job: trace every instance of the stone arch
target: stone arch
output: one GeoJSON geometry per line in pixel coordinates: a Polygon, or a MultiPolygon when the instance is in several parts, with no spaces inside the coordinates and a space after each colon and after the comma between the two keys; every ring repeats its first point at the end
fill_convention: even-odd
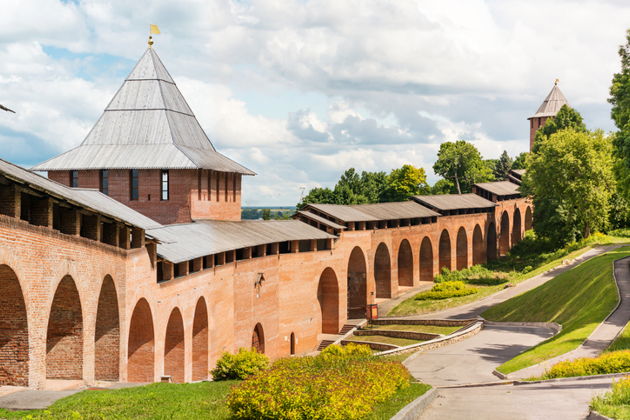
{"type": "Polygon", "coordinates": [[[457,234],[456,241],[456,269],[459,270],[466,268],[468,264],[468,246],[467,235],[464,227],[460,227],[457,234]]]}
{"type": "Polygon", "coordinates": [[[374,260],[374,271],[376,291],[376,298],[391,298],[391,267],[390,254],[386,244],[384,243],[380,243],[377,248],[374,260]]]}
{"type": "Polygon", "coordinates": [[[0,385],[28,386],[29,360],[28,322],[25,302],[20,283],[16,274],[8,265],[0,265],[0,385]]]}
{"type": "Polygon", "coordinates": [[[253,330],[252,337],[252,348],[261,354],[265,354],[265,344],[264,331],[262,325],[259,323],[257,323],[253,330]]]}
{"type": "Polygon", "coordinates": [[[522,238],[521,227],[521,214],[520,209],[516,208],[513,214],[512,238],[512,244],[514,245],[518,243],[522,238]]]}
{"type": "Polygon", "coordinates": [[[529,230],[532,229],[533,225],[533,215],[532,210],[530,206],[529,205],[526,209],[525,213],[524,224],[525,230],[529,230]]]}
{"type": "Polygon", "coordinates": [[[433,250],[431,241],[429,237],[425,237],[421,242],[420,251],[420,281],[433,281],[434,277],[433,272],[433,250]]]}
{"type": "Polygon", "coordinates": [[[439,267],[440,271],[444,266],[451,270],[451,244],[449,232],[445,228],[440,235],[439,244],[439,267]]]}
{"type": "Polygon", "coordinates": [[[164,374],[171,376],[172,382],[179,383],[184,382],[185,368],[185,344],[183,319],[179,309],[176,306],[171,312],[166,328],[164,358],[164,374]]]}
{"type": "Polygon", "coordinates": [[[104,279],[101,288],[99,296],[95,329],[95,380],[115,381],[119,381],[120,351],[120,326],[118,301],[115,284],[111,276],[107,275],[104,279]]]}
{"type": "Polygon", "coordinates": [[[154,329],[152,316],[150,307],[146,299],[142,298],[138,302],[135,307],[132,315],[129,329],[128,348],[128,382],[154,382],[154,362],[155,358],[154,347],[154,329]]]}
{"type": "Polygon", "coordinates": [[[46,349],[46,379],[64,379],[77,380],[83,378],[83,321],[80,297],[72,276],[66,275],[58,285],[52,302],[47,330],[46,349]]]}
{"type": "Polygon", "coordinates": [[[292,355],[296,354],[296,341],[295,334],[292,332],[290,336],[290,354],[292,355]]]}
{"type": "Polygon", "coordinates": [[[481,264],[485,263],[486,259],[482,232],[481,228],[479,224],[477,224],[474,229],[473,234],[473,265],[481,264]]]}
{"type": "Polygon", "coordinates": [[[192,348],[192,381],[204,380],[208,378],[209,365],[208,351],[209,353],[208,342],[209,337],[208,332],[208,314],[206,302],[204,297],[200,297],[197,302],[194,315],[193,325],[192,348]]]}
{"type": "Polygon", "coordinates": [[[507,254],[510,248],[510,224],[508,212],[504,211],[501,217],[501,223],[499,235],[499,255],[503,256],[507,254]]]}
{"type": "Polygon", "coordinates": [[[354,319],[363,318],[366,316],[367,304],[367,273],[365,256],[361,248],[357,246],[352,251],[348,262],[347,279],[347,319],[354,319]]]}
{"type": "Polygon", "coordinates": [[[488,261],[492,260],[496,260],[498,256],[497,251],[497,235],[495,223],[491,222],[488,227],[488,230],[486,234],[486,256],[488,261]]]}
{"type": "Polygon", "coordinates": [[[399,245],[397,262],[398,266],[398,286],[413,286],[413,254],[411,246],[407,239],[403,239],[399,245]]]}
{"type": "Polygon", "coordinates": [[[332,268],[326,267],[320,276],[318,287],[317,298],[319,303],[321,315],[321,333],[337,334],[339,331],[339,288],[336,274],[332,268]]]}

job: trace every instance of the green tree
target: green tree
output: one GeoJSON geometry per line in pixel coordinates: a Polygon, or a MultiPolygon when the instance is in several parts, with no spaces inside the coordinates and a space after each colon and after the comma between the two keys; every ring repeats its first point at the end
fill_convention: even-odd
{"type": "Polygon", "coordinates": [[[265,220],[270,220],[271,218],[271,210],[268,208],[264,208],[266,209],[262,209],[262,219],[265,220]]]}
{"type": "Polygon", "coordinates": [[[455,193],[455,187],[453,183],[449,180],[445,179],[440,179],[432,186],[430,190],[430,194],[434,195],[447,194],[455,193]]]}
{"type": "Polygon", "coordinates": [[[388,187],[387,175],[384,171],[372,172],[363,171],[361,174],[361,189],[362,193],[367,199],[369,203],[375,203],[380,202],[388,187]]]}
{"type": "Polygon", "coordinates": [[[523,180],[522,191],[532,196],[535,210],[534,227],[537,234],[550,239],[554,244],[559,245],[575,240],[588,237],[594,231],[605,229],[607,224],[611,197],[614,187],[612,148],[611,139],[604,136],[602,131],[588,132],[578,131],[574,129],[565,129],[551,135],[540,146],[539,151],[530,157],[528,169],[523,180]]]}
{"type": "Polygon", "coordinates": [[[508,174],[512,167],[513,162],[508,153],[504,150],[496,164],[494,171],[494,175],[495,179],[501,181],[507,179],[508,174]]]}
{"type": "Polygon", "coordinates": [[[472,144],[462,140],[454,142],[448,142],[442,143],[438,152],[438,158],[433,167],[435,173],[453,182],[456,188],[458,194],[470,192],[474,183],[487,181],[492,179],[492,172],[484,162],[478,150],[472,144]]]}
{"type": "Polygon", "coordinates": [[[530,153],[526,152],[522,152],[515,158],[512,164],[512,168],[513,170],[522,169],[526,169],[526,160],[530,153]]]}
{"type": "Polygon", "coordinates": [[[540,147],[549,136],[561,130],[569,128],[579,132],[585,132],[587,131],[581,115],[579,112],[567,105],[563,105],[554,118],[549,118],[543,126],[538,129],[535,135],[532,152],[537,153],[540,147]]]}
{"type": "Polygon", "coordinates": [[[307,204],[312,203],[328,204],[332,204],[336,202],[335,193],[329,188],[325,188],[318,187],[311,189],[307,195],[302,198],[301,202],[297,206],[297,210],[303,209],[307,204]]]}
{"type": "Polygon", "coordinates": [[[616,158],[615,169],[618,181],[618,186],[622,194],[626,199],[630,200],[630,29],[626,34],[626,43],[620,47],[618,52],[621,60],[621,71],[614,74],[610,91],[610,98],[607,100],[612,104],[611,115],[619,131],[614,134],[613,145],[616,158]]]}
{"type": "Polygon", "coordinates": [[[387,179],[387,188],[382,201],[403,201],[414,195],[426,194],[430,189],[426,181],[426,174],[424,168],[417,168],[409,164],[405,164],[401,168],[392,170],[387,179]]]}

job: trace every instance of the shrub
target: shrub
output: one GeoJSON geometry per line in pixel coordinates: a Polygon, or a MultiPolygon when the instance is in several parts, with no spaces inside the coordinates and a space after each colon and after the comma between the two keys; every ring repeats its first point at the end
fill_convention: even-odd
{"type": "Polygon", "coordinates": [[[434,285],[431,290],[419,293],[415,297],[416,300],[428,300],[432,299],[436,300],[464,296],[476,293],[478,289],[467,285],[461,281],[449,281],[440,283],[434,285]]]}
{"type": "Polygon", "coordinates": [[[287,358],[279,360],[268,370],[258,373],[232,389],[227,399],[227,404],[236,419],[358,419],[363,418],[372,411],[375,405],[388,399],[399,389],[409,386],[410,376],[406,369],[398,362],[383,361],[372,357],[363,359],[363,350],[353,349],[336,349],[314,357],[287,358]]]}
{"type": "Polygon", "coordinates": [[[373,353],[370,347],[362,344],[349,343],[345,346],[337,345],[331,345],[325,348],[321,353],[321,357],[326,359],[329,358],[347,358],[364,359],[373,357],[373,353]]]}
{"type": "Polygon", "coordinates": [[[549,379],[553,378],[581,376],[604,374],[615,373],[630,372],[630,350],[623,350],[603,354],[594,358],[581,358],[570,361],[559,362],[543,375],[543,379],[549,379]]]}
{"type": "Polygon", "coordinates": [[[486,268],[480,265],[475,265],[470,267],[455,271],[452,271],[445,267],[443,267],[440,273],[435,278],[435,283],[439,283],[457,281],[462,281],[470,284],[485,285],[495,285],[504,283],[508,281],[510,276],[506,273],[493,271],[486,268]]]}
{"type": "Polygon", "coordinates": [[[269,364],[267,356],[259,353],[253,349],[240,348],[237,354],[232,354],[225,352],[217,362],[216,367],[211,372],[214,380],[245,379],[250,376],[268,368],[269,364]]]}
{"type": "Polygon", "coordinates": [[[612,383],[612,390],[601,396],[597,396],[592,400],[591,405],[592,409],[603,415],[613,418],[627,418],[627,411],[623,409],[630,405],[630,377],[627,377],[612,383]]]}

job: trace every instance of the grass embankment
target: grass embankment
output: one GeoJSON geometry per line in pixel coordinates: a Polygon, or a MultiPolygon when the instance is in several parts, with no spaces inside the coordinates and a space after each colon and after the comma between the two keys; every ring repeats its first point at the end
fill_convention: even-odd
{"type": "Polygon", "coordinates": [[[416,340],[403,338],[391,337],[376,335],[364,335],[358,336],[353,334],[346,341],[370,342],[388,344],[397,346],[401,347],[406,346],[424,341],[425,340],[416,340]]]}
{"type": "Polygon", "coordinates": [[[560,249],[555,249],[547,242],[536,237],[532,231],[527,232],[524,239],[513,248],[507,255],[482,266],[487,269],[506,279],[506,284],[481,284],[477,282],[473,274],[470,279],[463,278],[459,279],[477,288],[477,292],[469,295],[444,299],[428,300],[418,300],[412,297],[400,303],[385,315],[390,316],[405,316],[435,312],[467,304],[484,298],[502,290],[509,284],[514,285],[558,266],[565,260],[574,259],[595,246],[630,242],[630,230],[616,230],[607,235],[595,234],[585,240],[570,244],[560,249]]]}
{"type": "Polygon", "coordinates": [[[230,419],[230,413],[225,403],[225,399],[231,387],[241,381],[223,381],[219,382],[207,382],[188,384],[164,384],[158,383],[145,386],[116,390],[87,390],[62,399],[56,402],[46,410],[14,411],[0,410],[0,418],[7,419],[25,418],[32,419],[215,419],[230,419]]]}
{"type": "Polygon", "coordinates": [[[614,261],[630,255],[630,247],[623,247],[591,259],[560,275],[535,289],[508,300],[491,308],[481,315],[490,321],[521,322],[556,322],[562,325],[562,330],[559,334],[524,352],[500,366],[498,370],[503,373],[510,373],[538,363],[577,348],[606,317],[617,304],[618,296],[612,273],[614,261]]]}
{"type": "Polygon", "coordinates": [[[374,329],[381,330],[411,331],[416,332],[420,332],[432,334],[436,334],[447,335],[452,333],[462,328],[462,326],[447,326],[425,325],[416,325],[396,324],[376,325],[372,324],[362,328],[368,330],[374,329]]]}
{"type": "Polygon", "coordinates": [[[630,322],[626,324],[626,325],[622,331],[605,351],[606,352],[610,352],[622,350],[630,350],[630,322]]]}
{"type": "Polygon", "coordinates": [[[431,387],[430,385],[419,383],[412,383],[409,387],[398,390],[395,395],[391,397],[385,402],[378,404],[374,409],[373,413],[364,418],[368,420],[389,420],[398,412],[408,404],[428,391],[431,387]]]}

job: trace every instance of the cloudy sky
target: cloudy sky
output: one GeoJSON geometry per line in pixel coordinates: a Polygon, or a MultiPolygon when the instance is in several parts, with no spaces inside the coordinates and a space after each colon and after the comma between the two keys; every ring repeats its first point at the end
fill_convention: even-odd
{"type": "Polygon", "coordinates": [[[582,113],[589,127],[613,130],[606,101],[611,76],[619,67],[617,49],[630,25],[630,3],[625,0],[594,1],[476,0],[317,0],[198,0],[113,1],[3,0],[0,18],[0,102],[16,110],[18,114],[0,113],[0,158],[29,167],[80,143],[146,47],[148,23],[159,24],[162,34],[156,36],[156,49],[217,149],[260,174],[245,181],[244,205],[293,205],[299,199],[302,187],[331,186],[345,168],[388,171],[407,163],[426,168],[431,183],[437,179],[431,169],[441,141],[463,139],[473,142],[486,158],[494,158],[506,149],[512,156],[528,149],[528,116],[532,115],[557,78],[570,103],[582,113]]]}

